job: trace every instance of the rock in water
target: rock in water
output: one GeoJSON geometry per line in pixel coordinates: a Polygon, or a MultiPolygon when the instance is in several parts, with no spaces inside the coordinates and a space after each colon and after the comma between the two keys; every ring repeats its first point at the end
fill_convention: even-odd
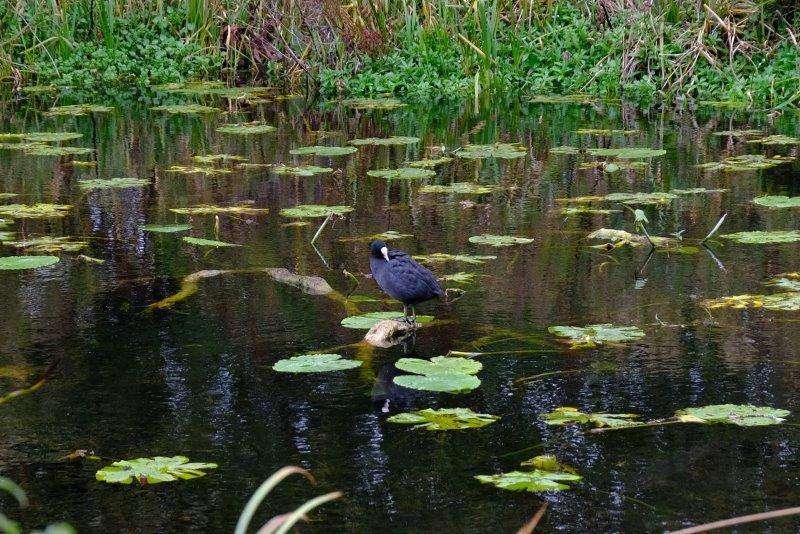
{"type": "Polygon", "coordinates": [[[388,319],[379,322],[370,328],[364,339],[371,345],[381,348],[387,348],[398,344],[411,334],[416,330],[416,324],[401,320],[388,319]]]}

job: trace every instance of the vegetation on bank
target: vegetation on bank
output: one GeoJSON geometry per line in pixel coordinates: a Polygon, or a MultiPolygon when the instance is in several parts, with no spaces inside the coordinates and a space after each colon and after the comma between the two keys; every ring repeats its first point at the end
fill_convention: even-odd
{"type": "Polygon", "coordinates": [[[561,0],[544,2],[496,0],[450,2],[445,0],[360,0],[347,4],[332,0],[288,2],[281,0],[166,0],[156,3],[139,0],[71,0],[58,3],[45,0],[17,0],[0,4],[0,75],[18,84],[71,86],[83,92],[113,95],[136,93],[149,86],[186,80],[209,79],[296,87],[314,85],[324,97],[365,96],[390,93],[417,101],[478,95],[500,94],[520,97],[584,93],[603,98],[621,98],[644,104],[685,99],[746,102],[759,107],[796,106],[800,103],[800,51],[797,35],[800,8],[791,0],[710,0],[706,3],[683,0],[644,2],[635,10],[622,0],[561,0]]]}

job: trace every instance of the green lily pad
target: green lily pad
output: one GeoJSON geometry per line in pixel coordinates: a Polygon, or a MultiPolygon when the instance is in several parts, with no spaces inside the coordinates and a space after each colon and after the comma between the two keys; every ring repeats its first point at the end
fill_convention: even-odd
{"type": "Polygon", "coordinates": [[[588,161],[579,163],[578,168],[584,170],[600,169],[605,173],[611,174],[627,170],[640,170],[647,169],[649,165],[647,162],[632,160],[620,160],[604,161],[599,160],[595,161],[588,161]]]}
{"type": "Polygon", "coordinates": [[[39,204],[29,205],[14,204],[0,205],[0,217],[10,217],[16,219],[36,219],[59,218],[66,216],[68,211],[73,207],[70,205],[63,205],[40,203],[39,204]]]}
{"type": "Polygon", "coordinates": [[[24,149],[24,154],[32,156],[59,156],[82,155],[88,154],[94,152],[94,149],[82,147],[58,146],[39,145],[41,146],[31,146],[24,149]]]}
{"type": "Polygon", "coordinates": [[[221,111],[219,108],[212,107],[196,104],[175,104],[171,105],[164,105],[150,108],[154,111],[162,111],[171,114],[200,114],[217,113],[221,111]]]}
{"type": "Polygon", "coordinates": [[[473,375],[478,373],[483,367],[479,361],[467,358],[439,356],[426,360],[415,358],[401,358],[394,365],[399,369],[411,373],[423,375],[430,375],[440,373],[473,375]]]}
{"type": "Polygon", "coordinates": [[[179,479],[187,480],[205,476],[205,470],[218,468],[216,463],[202,463],[196,462],[190,463],[188,458],[183,456],[165,457],[157,456],[153,458],[139,458],[132,460],[117,461],[97,471],[96,480],[109,483],[130,484],[134,479],[143,485],[175,481],[179,479]]]}
{"type": "Polygon", "coordinates": [[[229,215],[249,215],[254,216],[266,214],[269,210],[265,208],[256,208],[246,205],[229,206],[225,207],[221,206],[205,205],[197,205],[192,207],[182,208],[171,208],[170,211],[178,214],[187,215],[218,215],[222,214],[229,215]]]}
{"type": "Polygon", "coordinates": [[[477,195],[490,193],[496,190],[498,186],[477,184],[472,182],[454,182],[448,185],[425,185],[420,188],[420,192],[426,194],[464,194],[477,195]]]}
{"type": "Polygon", "coordinates": [[[473,375],[469,375],[457,373],[438,373],[431,375],[402,375],[394,377],[393,382],[397,385],[411,389],[435,392],[458,393],[468,392],[480,386],[481,381],[473,375]]]}
{"type": "Polygon", "coordinates": [[[78,104],[76,105],[70,105],[51,107],[49,111],[43,114],[47,116],[83,116],[92,113],[104,113],[112,111],[115,108],[107,106],[91,104],[78,104]]]}
{"type": "Polygon", "coordinates": [[[392,230],[387,230],[385,232],[358,237],[342,238],[341,241],[371,241],[378,240],[385,241],[410,238],[414,236],[411,234],[405,234],[392,230]]]}
{"type": "Polygon", "coordinates": [[[285,208],[280,211],[280,215],[291,218],[312,218],[327,217],[331,215],[342,215],[354,211],[353,207],[340,205],[336,206],[316,205],[299,205],[292,208],[285,208]]]}
{"type": "Polygon", "coordinates": [[[352,146],[313,146],[303,147],[291,150],[289,153],[293,155],[314,155],[322,157],[331,157],[348,155],[357,152],[356,148],[352,146]]]}
{"type": "Polygon", "coordinates": [[[242,246],[242,245],[213,240],[206,239],[186,236],[182,238],[183,241],[190,244],[199,246],[222,247],[238,247],[242,246]]]}
{"type": "Polygon", "coordinates": [[[635,147],[630,147],[628,148],[593,148],[587,149],[587,153],[594,156],[607,157],[612,157],[620,159],[647,159],[665,155],[667,150],[635,147]]]}
{"type": "Polygon", "coordinates": [[[735,137],[739,138],[756,137],[761,136],[763,132],[757,129],[744,129],[742,130],[730,130],[713,132],[713,134],[711,135],[718,136],[735,137]]]}
{"type": "Polygon", "coordinates": [[[755,198],[752,202],[757,205],[775,209],[786,208],[796,208],[800,207],[800,197],[774,196],[763,196],[755,198]]]}
{"type": "Polygon", "coordinates": [[[216,131],[220,133],[240,135],[256,135],[270,133],[276,131],[276,128],[261,121],[254,121],[254,122],[234,124],[226,124],[217,128],[216,131]]]}
{"type": "Polygon", "coordinates": [[[591,208],[587,206],[577,206],[575,207],[565,207],[560,210],[560,214],[568,217],[570,216],[587,214],[594,215],[606,215],[615,213],[619,213],[623,210],[609,209],[591,208]]]}
{"type": "Polygon", "coordinates": [[[738,426],[765,426],[783,423],[790,412],[787,410],[774,408],[745,405],[721,404],[723,405],[712,405],[694,408],[688,408],[676,411],[675,416],[681,422],[713,424],[732,424],[738,426]]]}
{"type": "Polygon", "coordinates": [[[523,157],[527,154],[527,150],[521,143],[501,143],[497,143],[484,145],[477,145],[469,144],[458,149],[454,152],[459,158],[474,159],[485,159],[489,158],[502,159],[514,159],[523,157]]]}
{"type": "Polygon", "coordinates": [[[601,136],[624,135],[635,135],[641,133],[640,131],[636,130],[607,129],[601,129],[587,128],[585,129],[580,129],[576,130],[576,134],[582,135],[601,136]]]}
{"type": "Polygon", "coordinates": [[[166,172],[182,174],[202,174],[208,176],[212,176],[224,174],[231,174],[232,170],[223,167],[205,166],[194,166],[174,165],[165,170],[166,172]]]}
{"type": "Polygon", "coordinates": [[[794,161],[795,157],[777,155],[769,157],[759,154],[746,154],[726,158],[719,162],[711,162],[698,165],[696,167],[703,170],[730,172],[746,172],[772,168],[787,163],[794,161]]]}
{"type": "Polygon", "coordinates": [[[162,233],[176,233],[190,230],[193,226],[186,224],[160,225],[153,224],[142,226],[142,230],[149,232],[162,233]]]}
{"type": "Polygon", "coordinates": [[[372,109],[391,110],[406,106],[406,104],[394,98],[352,98],[340,101],[342,105],[355,109],[372,109]]]}
{"type": "Polygon", "coordinates": [[[596,427],[616,427],[614,428],[640,425],[641,423],[633,420],[640,418],[638,414],[582,413],[575,408],[571,407],[559,407],[552,412],[541,415],[544,422],[549,425],[563,425],[575,423],[582,424],[592,424],[596,427]]]}
{"type": "Polygon", "coordinates": [[[89,246],[89,243],[85,241],[73,241],[71,237],[56,237],[44,236],[46,237],[33,238],[22,241],[7,241],[2,244],[19,249],[23,249],[27,252],[42,254],[55,254],[65,252],[77,252],[89,246]]]}
{"type": "Polygon", "coordinates": [[[772,135],[762,138],[750,140],[746,142],[753,144],[772,145],[791,145],[800,144],[800,138],[792,137],[784,135],[772,135]]]}
{"type": "Polygon", "coordinates": [[[363,361],[343,359],[339,354],[307,354],[280,360],[273,366],[274,371],[288,373],[311,373],[337,371],[350,369],[358,367],[362,365],[363,361]]]}
{"type": "Polygon", "coordinates": [[[359,146],[370,145],[381,146],[404,145],[414,144],[419,142],[420,138],[409,136],[394,136],[386,138],[359,138],[348,141],[352,145],[359,146]]]}
{"type": "Polygon", "coordinates": [[[132,188],[143,187],[149,185],[149,180],[129,177],[120,177],[122,178],[104,179],[96,179],[80,180],[77,182],[79,187],[84,190],[101,189],[113,189],[132,188]]]}
{"type": "Polygon", "coordinates": [[[52,265],[60,261],[58,257],[52,256],[12,256],[10,257],[0,257],[0,270],[19,270],[34,269],[52,265]]]}
{"type": "Polygon", "coordinates": [[[645,333],[637,327],[633,326],[620,326],[609,324],[595,324],[582,327],[562,326],[551,326],[547,331],[559,337],[568,338],[567,342],[571,349],[588,348],[593,348],[601,345],[616,344],[637,340],[644,337],[645,333]]]}
{"type": "Polygon", "coordinates": [[[529,244],[535,241],[531,238],[520,237],[507,235],[501,235],[481,234],[483,235],[473,236],[468,239],[470,243],[481,245],[487,245],[495,247],[502,247],[529,244]]]}
{"type": "Polygon", "coordinates": [[[82,134],[73,132],[32,132],[24,135],[23,139],[30,142],[39,142],[43,143],[52,142],[60,142],[77,139],[82,137],[82,134]]]}
{"type": "Polygon", "coordinates": [[[414,257],[418,262],[432,264],[450,262],[459,262],[471,264],[482,264],[486,262],[484,261],[497,259],[497,256],[489,255],[456,255],[445,253],[431,253],[433,254],[414,256],[414,257]]]}
{"type": "Polygon", "coordinates": [[[668,248],[675,247],[678,243],[676,239],[658,236],[650,236],[650,241],[648,241],[647,236],[639,234],[635,234],[622,230],[605,228],[601,228],[590,233],[586,238],[590,240],[601,240],[616,244],[618,246],[631,245],[629,246],[647,245],[652,241],[653,246],[657,247],[668,248]]]}
{"type": "Polygon", "coordinates": [[[721,238],[729,239],[740,244],[771,244],[792,243],[800,241],[800,231],[796,230],[780,230],[776,231],[758,231],[740,232],[720,235],[721,238]]]}
{"type": "Polygon", "coordinates": [[[425,159],[414,161],[410,161],[405,163],[406,167],[421,168],[432,168],[449,163],[453,161],[453,159],[449,157],[439,157],[441,158],[429,159],[425,159]]]}
{"type": "Polygon", "coordinates": [[[428,169],[409,167],[402,167],[404,168],[393,169],[373,170],[367,171],[367,176],[391,179],[417,179],[428,178],[436,175],[436,173],[428,169]]]}
{"type": "MultiPolygon", "coordinates": [[[[341,321],[341,326],[347,328],[368,330],[378,323],[384,320],[400,319],[404,318],[402,312],[389,311],[387,312],[371,312],[360,315],[347,317],[341,321]]],[[[418,323],[427,323],[434,320],[434,316],[424,315],[417,315],[416,319],[418,323]]]]}
{"type": "Polygon", "coordinates": [[[570,489],[569,485],[562,482],[578,482],[583,478],[576,474],[574,469],[559,463],[553,456],[545,455],[536,457],[521,464],[522,466],[534,466],[533,471],[515,471],[493,475],[477,475],[476,479],[485,484],[491,484],[501,489],[516,491],[541,492],[560,491],[570,489]]]}
{"type": "Polygon", "coordinates": [[[800,293],[793,291],[780,293],[768,295],[758,294],[744,294],[711,299],[702,302],[702,305],[709,310],[718,309],[763,309],[775,311],[796,311],[800,310],[800,293]]]}
{"type": "Polygon", "coordinates": [[[791,272],[789,273],[783,273],[767,281],[765,284],[769,286],[776,287],[789,291],[795,291],[800,292],[800,273],[796,272],[791,272]]]}
{"type": "Polygon", "coordinates": [[[670,190],[670,194],[681,195],[686,195],[709,194],[714,194],[728,192],[728,189],[709,189],[698,187],[699,188],[679,189],[674,189],[670,190]]]}
{"type": "Polygon", "coordinates": [[[313,166],[315,165],[305,165],[293,166],[279,165],[272,168],[273,172],[280,175],[312,176],[318,174],[334,172],[332,168],[313,166]]]}
{"type": "Polygon", "coordinates": [[[487,414],[476,413],[469,409],[463,408],[456,408],[452,409],[426,409],[398,414],[387,418],[388,422],[400,424],[409,424],[414,425],[414,429],[424,429],[429,431],[450,430],[455,430],[484,427],[498,420],[498,416],[487,414]]]}
{"type": "Polygon", "coordinates": [[[475,273],[461,272],[457,272],[440,277],[439,280],[443,282],[466,283],[472,283],[476,275],[475,273]]]}
{"type": "Polygon", "coordinates": [[[604,197],[604,200],[612,202],[618,202],[631,205],[650,205],[667,204],[677,197],[677,194],[663,192],[643,193],[612,193],[604,197]]]}
{"type": "Polygon", "coordinates": [[[216,154],[196,155],[192,157],[192,160],[203,165],[208,165],[237,162],[246,162],[247,158],[243,156],[227,154],[223,153],[224,154],[216,154]]]}

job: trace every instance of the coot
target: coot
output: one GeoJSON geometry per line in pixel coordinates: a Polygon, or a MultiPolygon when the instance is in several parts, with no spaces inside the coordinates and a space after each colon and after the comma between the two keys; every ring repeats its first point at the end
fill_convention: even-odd
{"type": "Polygon", "coordinates": [[[370,264],[371,271],[378,286],[389,296],[402,302],[404,306],[404,316],[408,317],[407,307],[410,306],[412,311],[412,321],[416,321],[415,305],[434,298],[446,296],[444,292],[433,273],[415,261],[407,253],[397,250],[390,250],[383,241],[375,241],[371,243],[370,264]]]}

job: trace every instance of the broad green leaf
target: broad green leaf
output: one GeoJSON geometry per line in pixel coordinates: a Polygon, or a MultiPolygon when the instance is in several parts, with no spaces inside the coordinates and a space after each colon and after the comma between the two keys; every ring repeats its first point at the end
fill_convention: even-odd
{"type": "Polygon", "coordinates": [[[473,282],[476,275],[475,273],[461,272],[457,272],[440,277],[439,280],[443,282],[465,283],[469,283],[473,282]]]}
{"type": "Polygon", "coordinates": [[[242,246],[242,245],[213,240],[206,239],[186,236],[182,238],[183,241],[190,244],[199,246],[222,247],[238,247],[242,246]]]}
{"type": "Polygon", "coordinates": [[[754,144],[771,145],[791,145],[800,144],[800,138],[792,137],[784,135],[771,135],[766,137],[750,140],[746,142],[754,144]]]}
{"type": "Polygon", "coordinates": [[[7,241],[2,244],[19,249],[23,249],[27,252],[31,253],[46,254],[55,254],[65,252],[77,252],[89,246],[89,243],[85,241],[73,241],[71,237],[56,237],[44,236],[46,237],[32,238],[22,241],[7,241]]]}
{"type": "Polygon", "coordinates": [[[698,165],[696,167],[703,170],[731,172],[745,172],[771,168],[780,165],[794,161],[795,157],[776,155],[769,157],[759,154],[743,154],[745,155],[734,156],[726,158],[719,162],[711,162],[698,165]]]}
{"type": "Polygon", "coordinates": [[[355,109],[372,109],[391,110],[406,106],[406,104],[394,98],[351,98],[340,101],[342,105],[355,109]]]}
{"type": "Polygon", "coordinates": [[[686,195],[709,194],[714,194],[728,192],[728,189],[708,189],[700,187],[699,188],[679,189],[673,189],[669,192],[676,195],[686,195]]]}
{"type": "Polygon", "coordinates": [[[517,491],[542,492],[568,490],[570,486],[561,482],[577,482],[583,478],[572,468],[560,463],[552,456],[538,456],[521,464],[522,466],[534,466],[533,471],[516,471],[493,475],[481,475],[474,477],[483,483],[490,484],[502,489],[517,491]]]}
{"type": "Polygon", "coordinates": [[[449,163],[453,161],[453,159],[449,157],[441,157],[433,159],[425,159],[414,161],[410,161],[405,163],[406,167],[423,168],[432,168],[449,163]]]}
{"type": "Polygon", "coordinates": [[[171,105],[164,105],[150,108],[154,111],[162,111],[171,114],[199,114],[216,113],[221,111],[220,109],[212,107],[196,104],[175,104],[171,105]]]}
{"type": "Polygon", "coordinates": [[[607,157],[612,157],[620,159],[646,159],[665,155],[667,150],[658,149],[631,147],[627,147],[625,148],[591,148],[587,149],[587,153],[594,156],[607,157]]]}
{"type": "MultiPolygon", "coordinates": [[[[638,246],[639,245],[646,245],[650,243],[645,235],[635,234],[622,230],[602,228],[587,235],[587,239],[592,240],[601,240],[613,243],[619,246],[624,245],[638,246]]],[[[657,247],[668,248],[675,247],[678,243],[676,239],[658,236],[650,236],[653,245],[657,247]]]]}
{"type": "Polygon", "coordinates": [[[796,208],[800,207],[800,196],[795,197],[779,196],[764,196],[753,199],[753,203],[765,207],[778,209],[781,208],[796,208]]]}
{"type": "Polygon", "coordinates": [[[350,144],[356,146],[372,145],[379,146],[406,145],[418,143],[420,139],[416,137],[408,136],[394,136],[386,138],[359,138],[348,141],[350,144]]]}
{"type": "Polygon", "coordinates": [[[676,411],[675,416],[680,422],[712,424],[731,424],[739,426],[763,426],[783,423],[790,413],[788,410],[766,407],[747,405],[721,404],[723,405],[712,405],[694,408],[688,408],[676,411]]]}
{"type": "Polygon", "coordinates": [[[246,162],[247,158],[243,156],[224,153],[219,154],[214,154],[196,155],[192,157],[192,160],[203,165],[208,165],[237,162],[246,162]]]}
{"type": "Polygon", "coordinates": [[[395,367],[403,371],[423,375],[429,375],[441,373],[454,374],[462,374],[473,375],[478,373],[482,368],[482,364],[476,360],[458,357],[452,357],[438,356],[427,360],[412,358],[401,358],[395,363],[395,367]]]}
{"type": "Polygon", "coordinates": [[[730,130],[713,132],[713,136],[722,136],[742,138],[751,137],[757,137],[762,135],[762,131],[757,129],[744,129],[742,130],[730,130]]]}
{"type": "Polygon", "coordinates": [[[644,193],[640,192],[638,193],[612,193],[604,197],[604,200],[612,202],[618,202],[631,205],[650,205],[667,204],[676,198],[677,194],[662,192],[644,193]]]}
{"type": "Polygon", "coordinates": [[[800,310],[800,293],[792,291],[790,292],[778,293],[769,295],[755,294],[744,294],[717,298],[703,301],[702,305],[708,309],[722,309],[726,308],[735,309],[757,309],[762,308],[767,310],[782,311],[796,311],[800,310]]]}
{"type": "Polygon", "coordinates": [[[586,424],[590,423],[597,427],[620,427],[635,426],[642,423],[633,420],[639,418],[639,415],[626,413],[621,414],[601,413],[583,413],[572,407],[559,407],[552,412],[541,415],[544,422],[549,425],[564,425],[573,423],[582,424],[586,424]]]}
{"type": "Polygon", "coordinates": [[[127,177],[120,177],[122,178],[102,179],[94,179],[80,180],[77,182],[79,187],[84,190],[101,189],[113,189],[132,188],[143,187],[149,185],[149,180],[127,177]]]}
{"type": "Polygon", "coordinates": [[[616,213],[621,213],[621,210],[609,209],[591,208],[587,206],[577,206],[575,207],[565,207],[560,210],[560,214],[568,217],[570,216],[587,214],[592,215],[606,215],[616,213]]]}
{"type": "Polygon", "coordinates": [[[10,257],[0,257],[0,270],[17,270],[34,269],[51,265],[59,262],[59,258],[54,256],[12,256],[10,257]]]}
{"type": "Polygon", "coordinates": [[[25,155],[38,156],[59,156],[82,155],[92,153],[94,150],[90,148],[63,146],[54,146],[43,145],[39,146],[30,146],[24,150],[25,155]]]}
{"type": "Polygon", "coordinates": [[[257,135],[275,132],[276,128],[261,121],[253,121],[255,122],[232,124],[227,124],[220,126],[215,130],[220,133],[239,135],[257,135]]]}
{"type": "Polygon", "coordinates": [[[74,132],[32,132],[30,133],[24,134],[23,139],[27,141],[44,143],[51,142],[60,142],[77,139],[82,137],[82,134],[74,132]]]}
{"type": "Polygon", "coordinates": [[[22,218],[36,219],[59,218],[66,216],[68,211],[73,207],[71,205],[41,204],[28,205],[12,204],[4,205],[0,205],[0,216],[10,217],[15,219],[22,218]]]}
{"type": "Polygon", "coordinates": [[[520,237],[507,235],[501,235],[481,234],[483,235],[473,236],[468,239],[470,243],[481,245],[487,245],[495,247],[502,247],[529,244],[535,241],[531,238],[520,237]]]}
{"type": "Polygon", "coordinates": [[[436,175],[436,173],[428,169],[408,167],[402,167],[404,168],[393,169],[371,170],[366,173],[369,176],[390,179],[417,179],[428,178],[436,175]]]}
{"type": "Polygon", "coordinates": [[[115,108],[111,107],[93,104],[79,104],[75,105],[70,105],[51,107],[49,111],[43,114],[47,116],[80,116],[87,115],[91,113],[104,113],[112,111],[115,108]]]}
{"type": "Polygon", "coordinates": [[[796,291],[800,292],[800,273],[796,272],[789,272],[780,274],[767,281],[766,285],[783,289],[789,291],[796,291]]]}
{"type": "Polygon", "coordinates": [[[636,130],[607,129],[606,129],[585,128],[576,130],[576,133],[580,135],[602,136],[621,135],[635,135],[641,133],[640,131],[636,130]]]}
{"type": "Polygon", "coordinates": [[[459,262],[471,264],[482,264],[486,262],[484,261],[497,259],[497,256],[487,255],[456,255],[445,253],[431,253],[433,254],[414,256],[416,260],[422,263],[432,264],[450,262],[459,262]]]}
{"type": "Polygon", "coordinates": [[[393,382],[397,385],[411,389],[435,392],[460,393],[470,391],[480,386],[481,381],[476,376],[458,373],[437,373],[430,375],[402,375],[394,377],[393,382]]]}
{"type": "Polygon", "coordinates": [[[322,157],[331,157],[348,155],[357,152],[356,148],[352,146],[308,146],[290,150],[289,154],[296,155],[314,155],[322,157]]]}
{"type": "Polygon", "coordinates": [[[312,218],[327,217],[330,215],[342,215],[351,212],[355,209],[349,206],[303,205],[299,205],[292,208],[281,209],[280,214],[285,217],[292,218],[312,218]]]}
{"type": "MultiPolygon", "coordinates": [[[[361,329],[368,330],[378,323],[384,320],[402,320],[403,316],[402,312],[392,311],[386,312],[371,312],[360,315],[347,317],[341,321],[341,326],[353,329],[361,329]]],[[[418,323],[427,323],[434,320],[434,316],[422,315],[417,315],[416,319],[418,323]]]]}
{"type": "Polygon", "coordinates": [[[134,479],[143,485],[174,481],[180,479],[192,479],[204,476],[205,470],[218,468],[216,463],[190,463],[188,458],[183,456],[165,457],[157,456],[153,458],[139,458],[132,460],[117,461],[108,466],[96,471],[96,480],[111,483],[130,484],[134,479]]]}
{"type": "Polygon", "coordinates": [[[216,215],[220,214],[235,215],[249,215],[254,216],[266,214],[268,209],[254,208],[248,205],[230,206],[225,207],[208,205],[197,205],[192,207],[182,208],[171,208],[170,211],[178,214],[187,215],[216,215]]]}
{"type": "Polygon", "coordinates": [[[622,343],[639,339],[645,336],[645,333],[637,327],[633,326],[620,326],[609,324],[595,324],[582,327],[562,326],[553,326],[548,329],[549,332],[559,337],[568,338],[571,349],[583,348],[593,348],[599,345],[614,344],[622,343]]]}
{"type": "Polygon", "coordinates": [[[527,149],[520,143],[498,143],[483,145],[477,145],[469,144],[458,149],[453,153],[461,158],[472,159],[485,159],[489,158],[504,159],[513,159],[523,157],[527,154],[527,149]]]}
{"type": "Polygon", "coordinates": [[[362,365],[363,361],[342,359],[341,355],[335,354],[307,354],[280,360],[273,366],[274,371],[288,373],[310,373],[325,372],[345,370],[358,367],[362,365]]]}
{"type": "Polygon", "coordinates": [[[413,412],[403,413],[386,418],[388,422],[400,424],[411,424],[416,429],[423,429],[431,431],[448,430],[456,430],[472,428],[479,428],[490,424],[498,420],[498,416],[487,414],[476,413],[466,408],[455,408],[453,409],[425,409],[413,412]]]}
{"type": "Polygon", "coordinates": [[[313,176],[317,174],[334,172],[332,168],[314,166],[312,165],[304,165],[294,166],[278,165],[272,168],[273,172],[280,175],[313,176]]]}
{"type": "Polygon", "coordinates": [[[728,239],[741,244],[771,244],[792,243],[800,241],[800,231],[796,230],[780,230],[776,231],[753,231],[719,235],[722,238],[728,239]]]}
{"type": "Polygon", "coordinates": [[[142,226],[142,230],[150,232],[161,233],[174,233],[186,231],[192,229],[192,226],[187,224],[159,225],[155,224],[151,224],[142,226]]]}
{"type": "Polygon", "coordinates": [[[208,165],[208,166],[178,165],[174,165],[165,170],[168,172],[182,174],[202,174],[208,176],[212,176],[224,174],[230,174],[234,171],[228,168],[208,165]]]}
{"type": "Polygon", "coordinates": [[[498,186],[478,184],[470,182],[454,182],[448,185],[425,185],[420,188],[420,193],[431,194],[464,194],[477,195],[490,193],[498,189],[498,186]]]}

